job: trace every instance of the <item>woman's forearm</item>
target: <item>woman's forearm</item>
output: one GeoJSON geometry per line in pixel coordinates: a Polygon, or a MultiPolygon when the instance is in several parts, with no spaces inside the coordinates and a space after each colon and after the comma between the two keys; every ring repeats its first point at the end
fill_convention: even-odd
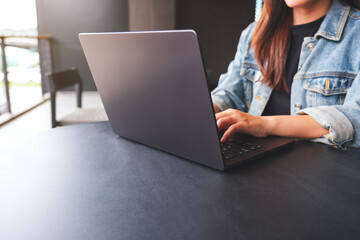
{"type": "Polygon", "coordinates": [[[290,137],[297,138],[308,138],[306,139],[318,138],[324,135],[329,133],[329,130],[323,127],[309,115],[300,115],[296,116],[290,115],[292,116],[266,116],[262,117],[264,122],[264,127],[269,135],[274,135],[290,137]]]}

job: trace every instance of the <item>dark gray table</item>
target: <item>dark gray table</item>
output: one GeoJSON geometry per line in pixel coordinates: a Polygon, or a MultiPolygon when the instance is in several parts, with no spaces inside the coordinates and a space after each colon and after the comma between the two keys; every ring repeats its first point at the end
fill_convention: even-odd
{"type": "Polygon", "coordinates": [[[59,128],[39,134],[0,151],[0,239],[52,239],[192,239],[360,239],[360,160],[344,152],[324,145],[301,141],[290,147],[226,173],[214,170],[115,136],[108,123],[95,123],[59,128]]]}

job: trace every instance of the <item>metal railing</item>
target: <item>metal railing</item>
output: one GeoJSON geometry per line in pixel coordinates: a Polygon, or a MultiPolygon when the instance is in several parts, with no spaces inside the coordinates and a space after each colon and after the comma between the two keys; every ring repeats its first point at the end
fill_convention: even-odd
{"type": "MultiPolygon", "coordinates": [[[[41,79],[41,84],[43,88],[43,94],[44,92],[44,80],[45,72],[51,72],[53,68],[52,53],[52,36],[48,35],[32,35],[34,36],[26,35],[0,35],[1,45],[2,65],[4,77],[4,81],[6,104],[0,104],[0,115],[7,112],[11,114],[12,112],[10,94],[9,80],[8,75],[8,67],[6,53],[6,47],[13,47],[32,50],[34,49],[38,51],[39,55],[41,79]]],[[[25,108],[24,112],[28,110],[25,108]]]]}

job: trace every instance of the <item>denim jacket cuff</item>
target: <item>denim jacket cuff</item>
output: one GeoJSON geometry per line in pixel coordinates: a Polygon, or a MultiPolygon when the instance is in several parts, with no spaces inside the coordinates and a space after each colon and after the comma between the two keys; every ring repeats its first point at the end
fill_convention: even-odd
{"type": "Polygon", "coordinates": [[[355,133],[355,131],[349,119],[339,110],[332,106],[319,106],[321,107],[307,108],[296,112],[297,115],[309,115],[313,118],[323,127],[329,129],[329,133],[321,137],[316,139],[311,139],[314,141],[336,146],[342,148],[342,145],[350,141],[352,141],[355,133]]]}
{"type": "Polygon", "coordinates": [[[229,107],[225,101],[223,100],[224,99],[216,95],[211,95],[212,100],[213,104],[217,105],[219,107],[220,111],[223,111],[229,108],[229,107]]]}

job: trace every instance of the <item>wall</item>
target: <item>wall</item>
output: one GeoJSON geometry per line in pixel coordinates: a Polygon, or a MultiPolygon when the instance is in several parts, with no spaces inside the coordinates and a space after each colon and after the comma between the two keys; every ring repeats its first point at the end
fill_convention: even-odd
{"type": "Polygon", "coordinates": [[[215,87],[218,81],[220,74],[226,72],[228,65],[235,55],[237,45],[241,31],[254,21],[255,11],[255,0],[248,1],[230,0],[178,0],[176,8],[176,29],[194,29],[198,34],[204,60],[205,66],[210,74],[208,74],[208,81],[211,88],[215,87]]]}
{"type": "Polygon", "coordinates": [[[38,20],[38,28],[39,34],[49,34],[53,36],[53,59],[54,71],[64,70],[74,66],[78,68],[84,81],[84,90],[97,90],[92,78],[78,39],[78,33],[85,32],[128,31],[128,7],[127,0],[78,0],[74,1],[66,0],[36,0],[38,20]]]}
{"type": "MultiPolygon", "coordinates": [[[[53,52],[54,60],[54,70],[57,71],[77,66],[84,81],[84,90],[94,90],[96,89],[80,45],[77,35],[81,32],[128,31],[128,0],[79,0],[75,1],[65,0],[36,0],[38,16],[38,26],[40,34],[51,34],[54,38],[53,52]]],[[[248,1],[230,0],[176,0],[175,23],[177,29],[194,29],[198,33],[204,59],[205,65],[209,72],[209,83],[212,88],[216,85],[220,74],[226,72],[227,66],[234,57],[238,40],[241,32],[249,23],[253,21],[255,12],[255,0],[248,1]]]]}
{"type": "Polygon", "coordinates": [[[175,4],[176,0],[128,0],[129,8],[129,30],[132,31],[157,30],[165,30],[174,29],[175,25],[175,4]]]}

